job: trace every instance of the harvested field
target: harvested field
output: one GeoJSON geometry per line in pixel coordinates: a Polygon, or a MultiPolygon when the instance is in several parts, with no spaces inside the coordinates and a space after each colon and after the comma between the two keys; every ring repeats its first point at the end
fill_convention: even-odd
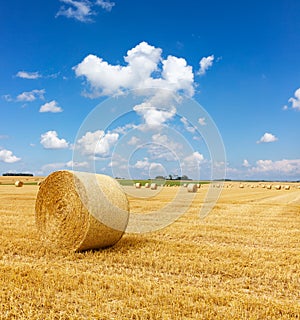
{"type": "MultiPolygon", "coordinates": [[[[113,247],[104,250],[73,253],[48,251],[42,247],[37,235],[34,208],[38,185],[25,185],[16,189],[14,185],[0,185],[0,301],[0,319],[171,319],[300,319],[300,190],[293,184],[290,190],[245,187],[241,189],[238,183],[230,183],[233,188],[223,188],[220,199],[209,215],[200,221],[198,214],[209,185],[203,186],[192,196],[184,187],[183,202],[186,197],[195,196],[189,210],[172,225],[159,231],[140,235],[127,234],[113,247]]],[[[158,190],[140,189],[129,197],[131,211],[146,213],[160,208],[173,199],[179,188],[158,187],[158,190]],[[137,198],[138,192],[149,192],[155,195],[150,198],[137,198]]]]}

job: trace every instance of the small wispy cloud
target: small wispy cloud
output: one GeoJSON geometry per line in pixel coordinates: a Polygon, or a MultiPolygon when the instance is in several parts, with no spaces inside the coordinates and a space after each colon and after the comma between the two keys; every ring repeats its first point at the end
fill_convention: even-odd
{"type": "Polygon", "coordinates": [[[212,67],[214,60],[214,55],[211,55],[207,57],[204,57],[200,60],[199,65],[200,63],[200,68],[198,72],[199,75],[204,75],[209,68],[212,67]]]}
{"type": "Polygon", "coordinates": [[[180,120],[183,124],[186,130],[191,133],[195,133],[196,129],[197,128],[193,127],[185,117],[182,117],[180,120]]]}
{"type": "Polygon", "coordinates": [[[101,0],[97,0],[93,2],[86,0],[59,0],[66,5],[62,5],[56,15],[56,17],[63,16],[83,22],[88,23],[93,21],[92,17],[97,15],[97,11],[93,9],[97,6],[100,7],[104,10],[111,11],[115,3],[113,2],[101,0]]]}
{"type": "Polygon", "coordinates": [[[113,2],[101,0],[97,0],[96,3],[96,5],[100,6],[103,9],[109,11],[113,10],[112,9],[115,5],[115,3],[113,2]]]}
{"type": "Polygon", "coordinates": [[[62,112],[63,110],[54,99],[53,101],[43,104],[40,108],[39,112],[43,113],[47,112],[56,113],[62,112]]]}
{"type": "Polygon", "coordinates": [[[198,123],[202,126],[205,126],[207,124],[206,121],[205,117],[200,118],[198,119],[198,123]]]}
{"type": "Polygon", "coordinates": [[[270,133],[266,133],[260,138],[261,139],[256,142],[259,143],[269,143],[277,141],[279,139],[276,136],[270,133]]]}
{"type": "Polygon", "coordinates": [[[16,78],[17,77],[25,79],[37,79],[42,77],[40,73],[39,75],[39,72],[32,72],[20,71],[16,74],[16,78]]]}
{"type": "Polygon", "coordinates": [[[43,100],[44,99],[45,89],[41,89],[41,90],[36,89],[28,92],[24,92],[20,94],[16,97],[16,101],[21,102],[31,102],[37,100],[35,99],[39,99],[43,100]]]}

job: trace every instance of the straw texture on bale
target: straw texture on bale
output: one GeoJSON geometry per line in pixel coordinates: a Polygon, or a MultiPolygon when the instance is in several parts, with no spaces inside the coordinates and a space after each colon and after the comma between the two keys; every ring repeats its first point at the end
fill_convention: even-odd
{"type": "Polygon", "coordinates": [[[18,180],[15,182],[15,186],[18,187],[22,187],[23,186],[23,182],[18,180]]]}
{"type": "Polygon", "coordinates": [[[156,190],[157,188],[157,184],[155,183],[151,183],[151,187],[150,185],[151,190],[156,190]]]}
{"type": "Polygon", "coordinates": [[[190,183],[189,185],[188,183],[187,190],[189,192],[194,192],[192,193],[197,192],[197,185],[192,183],[190,183]]]}
{"type": "Polygon", "coordinates": [[[67,171],[58,171],[51,174],[44,180],[39,189],[37,196],[35,208],[36,214],[36,222],[40,237],[46,247],[57,250],[82,251],[82,250],[102,248],[114,245],[122,236],[127,226],[129,217],[129,205],[126,195],[117,181],[108,176],[88,173],[67,171]]]}

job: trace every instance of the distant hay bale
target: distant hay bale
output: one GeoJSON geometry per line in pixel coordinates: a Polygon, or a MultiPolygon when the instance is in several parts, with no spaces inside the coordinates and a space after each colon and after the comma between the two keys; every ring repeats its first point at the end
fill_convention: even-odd
{"type": "Polygon", "coordinates": [[[271,185],[267,185],[266,188],[268,189],[272,189],[272,186],[271,185]]]}
{"type": "Polygon", "coordinates": [[[275,185],[275,189],[278,190],[280,190],[281,189],[281,185],[275,185]]]}
{"type": "Polygon", "coordinates": [[[285,190],[290,190],[290,186],[289,185],[285,185],[284,189],[285,187],[285,190]]]}
{"type": "Polygon", "coordinates": [[[202,185],[198,183],[197,185],[196,183],[197,188],[200,188],[201,186],[202,185]]]}
{"type": "Polygon", "coordinates": [[[150,189],[152,190],[156,190],[157,188],[157,184],[155,183],[151,183],[150,189]]]}
{"type": "Polygon", "coordinates": [[[187,191],[189,192],[193,192],[193,193],[197,192],[197,185],[192,183],[191,183],[187,185],[187,191]]]}
{"type": "Polygon", "coordinates": [[[36,218],[36,223],[40,237],[46,247],[56,250],[78,251],[108,247],[113,245],[120,240],[127,226],[129,215],[129,206],[127,198],[122,188],[116,180],[108,176],[88,173],[84,172],[58,171],[51,174],[45,179],[40,187],[38,192],[35,206],[36,218]]]}
{"type": "Polygon", "coordinates": [[[148,184],[147,182],[145,185],[145,188],[149,188],[150,186],[149,182],[148,184]]]}
{"type": "Polygon", "coordinates": [[[42,181],[38,181],[37,184],[38,186],[42,186],[40,185],[44,182],[42,181]]]}
{"type": "Polygon", "coordinates": [[[137,188],[141,188],[141,183],[137,182],[139,183],[135,183],[135,187],[137,188]]]}
{"type": "Polygon", "coordinates": [[[263,188],[267,187],[263,184],[262,187],[263,188]]]}
{"type": "Polygon", "coordinates": [[[23,187],[23,182],[19,180],[18,179],[15,183],[15,187],[23,187]]]}
{"type": "Polygon", "coordinates": [[[188,185],[189,184],[185,183],[184,182],[183,187],[187,187],[188,185]]]}
{"type": "Polygon", "coordinates": [[[240,183],[239,188],[244,188],[244,186],[245,185],[241,184],[240,183]]]}

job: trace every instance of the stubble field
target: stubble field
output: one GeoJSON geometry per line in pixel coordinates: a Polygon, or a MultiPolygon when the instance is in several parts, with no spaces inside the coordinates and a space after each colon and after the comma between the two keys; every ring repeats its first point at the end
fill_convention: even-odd
{"type": "MultiPolygon", "coordinates": [[[[75,253],[46,251],[40,243],[35,225],[34,208],[38,185],[26,185],[21,188],[4,184],[1,179],[0,195],[0,319],[183,319],[300,319],[300,191],[295,184],[290,190],[268,190],[260,187],[239,189],[237,182],[230,188],[223,188],[221,196],[215,207],[205,219],[199,219],[199,211],[208,187],[200,188],[188,211],[173,224],[159,231],[139,235],[127,234],[113,247],[104,250],[75,253]]],[[[178,188],[165,186],[153,199],[139,199],[129,196],[131,212],[148,212],[162,206],[172,199],[178,188]]]]}

